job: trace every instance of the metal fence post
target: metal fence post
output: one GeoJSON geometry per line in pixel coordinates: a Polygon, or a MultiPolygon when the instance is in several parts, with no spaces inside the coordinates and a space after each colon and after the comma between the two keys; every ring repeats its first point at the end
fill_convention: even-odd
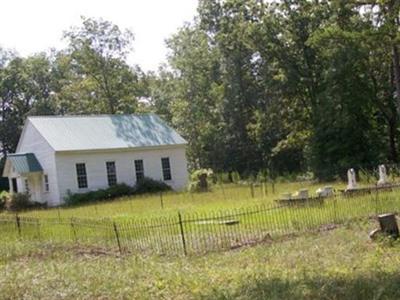
{"type": "Polygon", "coordinates": [[[18,214],[16,214],[16,225],[18,233],[18,235],[20,238],[22,234],[21,229],[20,218],[18,214]]]}
{"type": "Polygon", "coordinates": [[[338,224],[336,223],[338,223],[337,214],[337,200],[335,196],[333,200],[334,216],[334,223],[338,224]]]}
{"type": "Polygon", "coordinates": [[[122,249],[120,241],[119,233],[117,227],[116,222],[113,222],[113,226],[117,242],[120,253],[122,254],[122,249]]]}
{"type": "Polygon", "coordinates": [[[184,231],[182,219],[181,213],[179,211],[178,213],[178,217],[180,229],[182,243],[183,247],[183,251],[185,256],[187,255],[186,243],[184,231]]]}
{"type": "Polygon", "coordinates": [[[161,209],[164,209],[163,196],[162,192],[160,192],[160,199],[161,209]]]}
{"type": "Polygon", "coordinates": [[[77,237],[77,236],[74,223],[73,220],[72,216],[70,222],[72,233],[73,233],[74,239],[76,243],[78,242],[77,237]]]}
{"type": "Polygon", "coordinates": [[[39,218],[36,219],[37,230],[37,234],[39,241],[41,237],[40,230],[40,222],[39,218]]]}

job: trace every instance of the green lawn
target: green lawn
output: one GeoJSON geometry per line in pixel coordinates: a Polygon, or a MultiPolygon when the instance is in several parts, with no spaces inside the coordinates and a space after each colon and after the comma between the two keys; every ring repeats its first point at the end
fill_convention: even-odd
{"type": "MultiPolygon", "coordinates": [[[[306,186],[304,183],[277,185],[275,194],[261,192],[261,187],[255,187],[253,198],[249,187],[233,185],[215,188],[213,192],[200,194],[172,193],[163,196],[163,209],[161,205],[159,195],[127,199],[72,208],[64,208],[25,212],[18,217],[6,213],[0,220],[3,241],[30,240],[39,246],[43,241],[57,243],[67,243],[71,245],[86,245],[113,248],[118,247],[121,252],[169,255],[196,255],[208,252],[227,250],[275,238],[318,230],[332,224],[341,224],[387,212],[398,212],[400,205],[400,189],[350,197],[341,197],[328,198],[323,202],[310,202],[305,205],[287,206],[278,206],[273,200],[281,192],[306,186]]],[[[314,190],[316,186],[309,185],[309,190],[314,190]]]]}
{"type": "MultiPolygon", "coordinates": [[[[310,194],[314,194],[315,190],[325,185],[306,182],[296,182],[292,183],[276,183],[274,186],[274,192],[271,184],[266,184],[264,190],[262,185],[255,185],[253,198],[250,186],[246,185],[239,185],[231,184],[222,186],[218,185],[214,186],[212,192],[204,193],[169,192],[162,195],[163,209],[161,206],[161,199],[160,194],[134,196],[136,197],[123,198],[109,202],[85,205],[77,207],[57,209],[36,210],[21,214],[21,216],[25,216],[45,218],[68,218],[72,217],[79,218],[97,218],[108,217],[138,219],[146,219],[150,217],[167,216],[176,216],[177,212],[188,213],[200,213],[238,208],[249,207],[262,204],[271,204],[273,200],[279,198],[282,193],[295,191],[302,188],[308,188],[310,194]]],[[[330,184],[336,188],[346,188],[343,183],[330,184]]]]}
{"type": "MultiPolygon", "coordinates": [[[[398,212],[400,205],[400,189],[351,197],[328,198],[323,203],[277,208],[273,200],[284,192],[293,192],[300,188],[309,188],[310,192],[321,186],[304,183],[276,184],[274,195],[270,185],[265,193],[260,186],[255,187],[253,198],[249,186],[229,185],[214,188],[213,192],[200,194],[172,193],[163,195],[163,209],[158,195],[125,199],[77,207],[22,212],[19,232],[14,214],[3,214],[0,220],[2,239],[0,246],[0,299],[380,299],[399,299],[400,265],[400,244],[389,240],[373,242],[368,239],[368,232],[378,226],[371,216],[384,212],[398,212]],[[179,222],[178,210],[182,217],[182,227],[179,222]],[[226,225],[224,221],[236,221],[231,225],[226,225]],[[189,256],[183,255],[184,245],[189,256]],[[182,230],[185,238],[185,245],[182,240],[182,230]],[[122,250],[121,255],[117,241],[122,250]]],[[[344,184],[336,184],[335,188],[343,188],[344,184]]]]}
{"type": "Polygon", "coordinates": [[[203,256],[179,257],[148,256],[131,254],[121,256],[116,252],[100,248],[48,244],[44,242],[39,248],[23,241],[10,244],[0,243],[0,299],[7,299],[400,299],[400,244],[387,241],[373,242],[368,239],[368,232],[378,225],[373,221],[361,221],[334,229],[317,233],[310,233],[273,240],[257,246],[203,256]]]}

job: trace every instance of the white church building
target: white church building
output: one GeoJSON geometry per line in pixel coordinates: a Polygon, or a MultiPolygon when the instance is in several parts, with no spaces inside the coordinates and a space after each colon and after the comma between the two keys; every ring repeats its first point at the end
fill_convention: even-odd
{"type": "Polygon", "coordinates": [[[132,186],[143,177],[147,177],[163,181],[176,190],[182,189],[186,186],[188,178],[187,165],[185,151],[187,142],[174,130],[154,114],[144,114],[142,115],[105,115],[71,116],[45,116],[29,117],[26,121],[15,153],[8,155],[3,172],[3,176],[9,179],[11,193],[19,192],[31,194],[31,201],[46,203],[50,206],[61,205],[68,193],[81,193],[108,187],[118,183],[124,183],[132,186]]]}

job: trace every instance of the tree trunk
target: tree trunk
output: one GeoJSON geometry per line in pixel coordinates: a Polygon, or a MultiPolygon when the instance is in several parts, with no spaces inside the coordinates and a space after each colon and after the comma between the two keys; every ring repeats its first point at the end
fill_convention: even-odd
{"type": "Polygon", "coordinates": [[[390,160],[395,163],[399,162],[398,161],[398,156],[396,142],[397,130],[397,126],[396,117],[392,117],[389,121],[389,127],[388,125],[389,133],[389,142],[390,160]]]}
{"type": "Polygon", "coordinates": [[[393,54],[392,52],[393,58],[393,67],[395,83],[396,93],[396,98],[398,114],[400,115],[400,67],[399,54],[398,47],[395,45],[393,45],[393,54]]]}

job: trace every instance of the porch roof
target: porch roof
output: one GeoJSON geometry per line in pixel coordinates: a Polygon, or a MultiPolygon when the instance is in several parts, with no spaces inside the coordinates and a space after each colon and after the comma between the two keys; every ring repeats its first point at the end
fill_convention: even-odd
{"type": "Polygon", "coordinates": [[[35,172],[39,172],[43,171],[43,170],[39,162],[36,157],[33,153],[18,153],[16,154],[8,154],[7,158],[13,167],[16,172],[20,174],[35,172]]]}

